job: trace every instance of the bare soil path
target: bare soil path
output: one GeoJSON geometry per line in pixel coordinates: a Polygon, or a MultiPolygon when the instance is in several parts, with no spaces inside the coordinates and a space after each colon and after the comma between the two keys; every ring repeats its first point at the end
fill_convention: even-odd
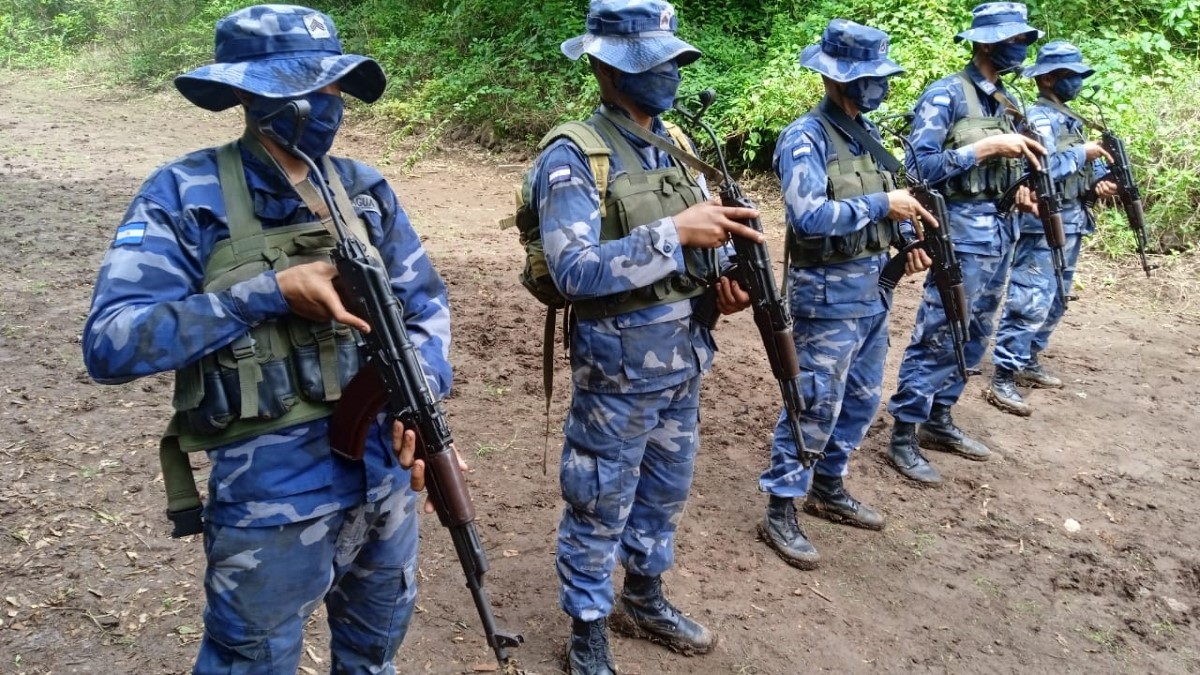
{"type": "MultiPolygon", "coordinates": [[[[1085,255],[1081,292],[1046,357],[1067,388],[1031,394],[1037,412],[1024,420],[993,410],[980,396],[983,379],[970,384],[958,420],[1000,452],[984,465],[935,456],[949,483],[937,491],[916,489],[888,468],[882,455],[890,419],[884,414],[851,464],[850,489],[889,516],[888,529],[874,534],[803,518],[825,560],[818,571],[803,573],[784,565],[754,534],[766,500],[755,490],[779,404],[748,313],[723,321],[717,365],[704,383],[703,444],[692,500],[679,534],[678,565],[666,578],[672,599],[720,632],[721,644],[707,657],[683,658],[642,642],[618,639],[613,646],[624,674],[718,673],[787,675],[805,672],[1106,673],[1200,673],[1200,405],[1200,322],[1185,295],[1085,255]]],[[[155,447],[169,414],[170,376],[162,375],[115,388],[91,383],[81,363],[79,337],[97,267],[132,193],[152,168],[195,147],[222,142],[239,133],[238,115],[204,113],[169,93],[142,97],[0,72],[0,451],[0,673],[189,673],[202,623],[202,543],[169,539],[155,447]]],[[[514,280],[521,258],[513,233],[496,230],[521,171],[518,159],[461,151],[432,152],[410,173],[384,166],[452,291],[456,388],[448,404],[453,432],[473,464],[471,482],[493,568],[488,583],[502,624],[525,633],[521,663],[534,673],[559,673],[569,623],[558,608],[552,551],[559,511],[556,449],[568,382],[560,354],[549,477],[542,474],[541,311],[514,280]]],[[[398,659],[402,673],[463,673],[486,667],[490,660],[448,539],[432,518],[423,524],[420,609],[398,659]]],[[[898,290],[885,392],[892,391],[899,356],[907,342],[919,288],[910,280],[898,290]]],[[[386,137],[359,126],[341,137],[337,151],[375,163],[386,160],[386,137]]],[[[328,671],[321,614],[312,621],[304,673],[328,671]]],[[[763,194],[767,224],[778,252],[783,225],[776,198],[763,194]]]]}

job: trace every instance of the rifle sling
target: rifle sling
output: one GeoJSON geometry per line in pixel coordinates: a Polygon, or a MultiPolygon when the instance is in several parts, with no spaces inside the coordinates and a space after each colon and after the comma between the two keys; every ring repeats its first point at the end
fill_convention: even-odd
{"type": "Polygon", "coordinates": [[[894,174],[899,174],[902,169],[901,163],[877,140],[860,124],[826,98],[817,107],[818,113],[836,127],[841,130],[854,140],[874,158],[876,162],[886,170],[894,174]]]}
{"type": "Polygon", "coordinates": [[[602,114],[608,120],[621,129],[665,152],[674,159],[710,177],[723,178],[723,172],[711,165],[690,154],[684,149],[670,143],[665,139],[656,135],[622,115],[614,113],[605,108],[602,114]]]}

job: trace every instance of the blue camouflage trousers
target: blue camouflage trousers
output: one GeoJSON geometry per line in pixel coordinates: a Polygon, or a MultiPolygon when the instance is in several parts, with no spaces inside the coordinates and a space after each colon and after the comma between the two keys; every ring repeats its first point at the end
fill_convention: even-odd
{"type": "MultiPolygon", "coordinates": [[[[1024,369],[1036,355],[1045,349],[1052,333],[1063,316],[1064,308],[1058,296],[1051,251],[1042,233],[1023,233],[1017,243],[1004,307],[997,330],[993,361],[996,367],[1017,371],[1024,369]]],[[[1079,234],[1067,234],[1065,249],[1064,287],[1069,295],[1082,240],[1079,234]]]]}
{"type": "Polygon", "coordinates": [[[813,471],[824,476],[844,476],[847,472],[850,454],[862,441],[877,412],[881,396],[883,369],[888,347],[887,312],[855,319],[796,319],[793,329],[800,370],[801,388],[806,408],[801,416],[800,425],[806,448],[824,448],[826,455],[810,470],[805,470],[798,461],[796,444],[784,410],[775,429],[771,453],[771,464],[758,480],[761,490],[780,497],[802,497],[806,495],[813,471]]]}
{"type": "Polygon", "coordinates": [[[321,602],[326,604],[331,635],[331,672],[339,674],[395,674],[393,659],[407,630],[416,600],[415,574],[418,539],[415,494],[405,486],[379,502],[369,503],[312,520],[273,527],[241,527],[206,524],[205,632],[193,673],[198,674],[237,673],[246,675],[296,673],[300,662],[304,623],[321,602]]]}
{"type": "MultiPolygon", "coordinates": [[[[952,341],[952,335],[931,271],[926,278],[923,300],[918,310],[911,341],[905,351],[900,368],[897,391],[889,401],[888,410],[898,422],[922,423],[927,420],[933,405],[954,406],[967,384],[958,372],[952,341]]],[[[993,332],[996,312],[1003,296],[1012,249],[1005,246],[999,255],[984,255],[958,251],[970,316],[964,348],[965,360],[969,368],[977,366],[981,361],[993,332]]]]}
{"type": "Polygon", "coordinates": [[[674,538],[690,490],[698,441],[700,375],[656,393],[604,394],[575,389],[564,429],[564,443],[560,480],[565,505],[558,533],[557,570],[561,585],[561,603],[566,614],[588,622],[607,616],[613,608],[614,594],[611,578],[618,552],[626,571],[645,576],[659,576],[671,567],[674,560],[674,538]]]}

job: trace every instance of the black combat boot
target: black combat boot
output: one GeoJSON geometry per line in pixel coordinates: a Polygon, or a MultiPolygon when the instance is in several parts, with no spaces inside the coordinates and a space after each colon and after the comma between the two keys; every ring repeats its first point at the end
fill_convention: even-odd
{"type": "Polygon", "coordinates": [[[809,541],[797,521],[794,500],[789,497],[779,497],[772,495],[769,499],[769,504],[765,517],[758,527],[759,534],[777,553],[785,562],[800,569],[807,570],[815,569],[819,561],[819,554],[809,541]]]}
{"type": "Polygon", "coordinates": [[[942,479],[939,473],[933,465],[929,463],[919,449],[916,437],[916,424],[903,422],[897,420],[894,424],[889,450],[889,461],[901,474],[910,479],[919,483],[932,486],[942,484],[942,479]]]}
{"type": "Polygon", "coordinates": [[[804,505],[804,510],[810,514],[837,523],[849,524],[873,530],[882,530],[885,523],[884,516],[870,507],[858,501],[845,490],[841,476],[826,476],[814,473],[813,481],[804,505]]]}
{"type": "Polygon", "coordinates": [[[1061,388],[1064,384],[1062,380],[1049,372],[1040,364],[1036,352],[1027,365],[1015,374],[1015,380],[1018,384],[1035,388],[1061,388]]]}
{"type": "Polygon", "coordinates": [[[613,629],[627,636],[645,639],[687,656],[709,653],[717,641],[716,636],[704,626],[685,616],[664,597],[661,585],[661,577],[648,577],[627,572],[624,587],[618,605],[618,610],[612,616],[613,629]]]}
{"type": "Polygon", "coordinates": [[[928,448],[956,454],[975,461],[986,461],[991,455],[990,451],[984,444],[969,437],[955,424],[951,416],[951,407],[936,404],[932,407],[929,420],[920,426],[918,438],[921,445],[928,448]]]}
{"type": "Polygon", "coordinates": [[[616,670],[609,647],[606,620],[585,621],[574,619],[567,655],[567,675],[616,675],[616,670]]]}
{"type": "Polygon", "coordinates": [[[1031,407],[1025,402],[1016,387],[1014,371],[996,366],[993,378],[989,387],[985,392],[985,397],[987,401],[1002,411],[1021,416],[1029,416],[1032,411],[1031,407]]]}

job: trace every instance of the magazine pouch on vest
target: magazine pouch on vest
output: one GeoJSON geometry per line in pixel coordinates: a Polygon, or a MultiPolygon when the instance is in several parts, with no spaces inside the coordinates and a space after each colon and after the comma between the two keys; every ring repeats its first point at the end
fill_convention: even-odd
{"type": "MultiPolygon", "coordinates": [[[[186,452],[211,449],[286,427],[326,417],[359,367],[358,339],[350,328],[333,322],[315,322],[290,314],[261,323],[228,345],[175,372],[173,406],[176,411],[159,446],[168,498],[168,514],[177,526],[173,536],[184,536],[198,521],[199,500],[186,452]],[[194,523],[171,515],[180,512],[198,515],[194,523]]],[[[295,265],[328,260],[335,241],[324,220],[264,230],[254,213],[238,143],[231,143],[217,149],[217,163],[230,237],[217,243],[206,263],[202,292],[218,293],[270,270],[279,272],[295,265]]],[[[350,203],[328,157],[324,166],[343,205],[350,203]]],[[[356,217],[351,220],[354,234],[367,242],[366,228],[356,217]]],[[[257,154],[261,147],[250,147],[257,154]]]]}
{"type": "MultiPolygon", "coordinates": [[[[947,180],[945,194],[946,200],[993,200],[1001,196],[1013,185],[1017,183],[1024,173],[1023,160],[1011,158],[993,158],[947,180]]],[[[954,123],[948,133],[942,148],[949,150],[956,150],[991,136],[1015,132],[1008,115],[993,116],[984,114],[977,88],[965,71],[957,75],[961,79],[968,115],[954,123]]]]}
{"type": "MultiPolygon", "coordinates": [[[[1096,180],[1094,163],[1086,160],[1080,170],[1073,173],[1056,183],[1056,189],[1064,202],[1077,202],[1083,199],[1090,191],[1096,180]]],[[[1056,153],[1083,145],[1087,141],[1084,124],[1069,108],[1044,98],[1038,98],[1037,105],[1054,109],[1076,121],[1077,129],[1073,130],[1066,124],[1060,125],[1054,140],[1056,153]]]]}
{"type": "MultiPolygon", "coordinates": [[[[787,228],[787,242],[791,266],[809,267],[839,263],[877,255],[888,250],[892,242],[900,236],[898,224],[885,218],[849,235],[830,237],[796,237],[791,227],[787,228]]],[[[863,148],[863,154],[855,156],[842,132],[822,116],[817,115],[833,148],[835,157],[827,163],[828,199],[841,200],[873,194],[890,192],[897,188],[896,175],[880,167],[868,149],[863,148]]]]}

